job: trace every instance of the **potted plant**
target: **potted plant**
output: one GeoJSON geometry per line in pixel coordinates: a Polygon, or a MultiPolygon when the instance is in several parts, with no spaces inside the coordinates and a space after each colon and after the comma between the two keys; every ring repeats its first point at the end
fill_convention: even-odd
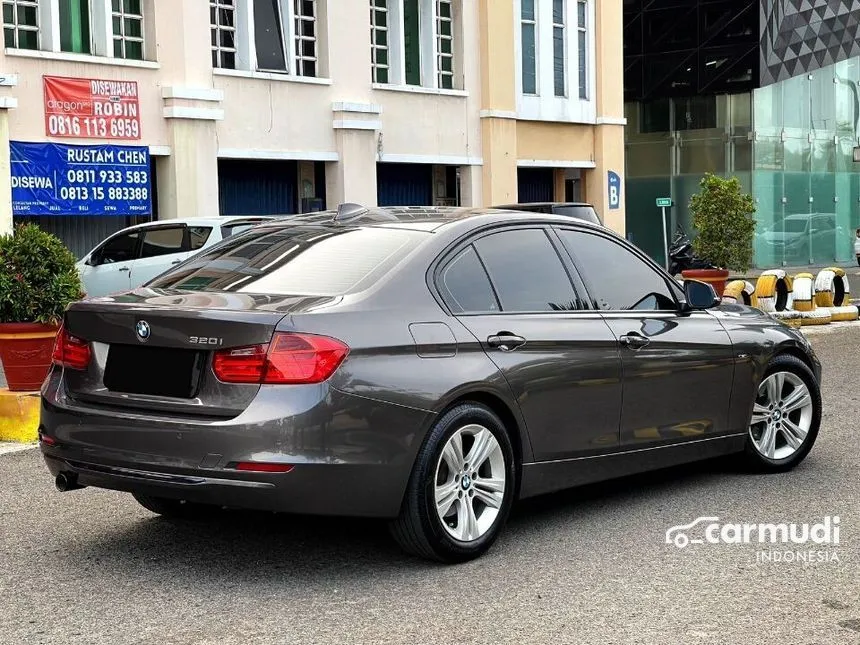
{"type": "Polygon", "coordinates": [[[692,244],[695,255],[718,268],[686,270],[681,273],[684,278],[700,280],[710,283],[721,298],[730,271],[746,272],[752,264],[755,221],[752,217],[755,211],[754,201],[751,195],[744,193],[738,177],[724,178],[708,173],[700,181],[700,192],[692,196],[690,203],[693,226],[698,233],[692,244]]]}
{"type": "Polygon", "coordinates": [[[46,232],[34,224],[18,225],[13,234],[0,236],[0,359],[10,391],[34,391],[40,388],[50,366],[53,346],[60,321],[68,303],[83,297],[80,278],[75,265],[75,257],[57,237],[46,232]]]}

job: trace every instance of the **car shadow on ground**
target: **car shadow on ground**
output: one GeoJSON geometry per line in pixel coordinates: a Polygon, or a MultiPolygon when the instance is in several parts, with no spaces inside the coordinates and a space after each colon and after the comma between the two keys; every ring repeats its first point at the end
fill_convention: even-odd
{"type": "MultiPolygon", "coordinates": [[[[436,569],[438,565],[405,555],[390,538],[385,521],[289,515],[229,510],[202,521],[172,520],[151,516],[116,530],[81,540],[77,535],[60,555],[76,561],[97,562],[99,568],[126,572],[140,566],[146,574],[193,579],[204,577],[218,583],[260,579],[281,574],[294,581],[318,577],[330,570],[340,577],[393,576],[436,569]]],[[[547,526],[572,521],[587,524],[608,505],[620,508],[640,505],[681,486],[686,489],[709,488],[715,480],[740,472],[731,462],[721,459],[624,478],[518,502],[515,506],[505,534],[514,533],[514,540],[504,540],[478,563],[516,546],[516,539],[529,538],[548,530],[547,526]]]]}

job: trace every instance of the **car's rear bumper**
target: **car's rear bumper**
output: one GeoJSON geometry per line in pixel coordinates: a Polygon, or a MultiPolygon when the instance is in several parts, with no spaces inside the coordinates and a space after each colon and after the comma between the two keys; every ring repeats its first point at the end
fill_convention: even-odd
{"type": "Polygon", "coordinates": [[[244,412],[231,420],[148,415],[132,409],[103,408],[74,400],[66,392],[60,376],[54,371],[43,386],[40,434],[49,439],[40,443],[49,469],[54,476],[62,472],[73,475],[78,484],[225,506],[298,513],[382,517],[396,517],[421,442],[435,415],[429,412],[358,397],[326,387],[289,391],[263,388],[244,412]],[[288,473],[265,473],[237,470],[238,462],[261,462],[293,465],[288,473]]]}
{"type": "Polygon", "coordinates": [[[200,471],[181,473],[114,465],[63,458],[61,450],[43,445],[42,450],[47,466],[53,477],[64,472],[75,483],[84,487],[95,487],[236,508],[304,514],[379,517],[393,517],[398,513],[403,491],[399,484],[400,476],[392,469],[381,466],[331,465],[314,464],[298,466],[288,473],[234,473],[200,471]]]}

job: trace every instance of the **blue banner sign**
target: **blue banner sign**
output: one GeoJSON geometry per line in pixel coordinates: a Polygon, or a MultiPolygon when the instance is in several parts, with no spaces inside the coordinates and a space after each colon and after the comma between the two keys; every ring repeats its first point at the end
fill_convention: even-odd
{"type": "Polygon", "coordinates": [[[50,215],[65,216],[86,215],[107,216],[146,215],[152,212],[150,165],[149,148],[111,145],[68,145],[48,143],[28,143],[11,141],[10,146],[13,215],[50,215]]]}

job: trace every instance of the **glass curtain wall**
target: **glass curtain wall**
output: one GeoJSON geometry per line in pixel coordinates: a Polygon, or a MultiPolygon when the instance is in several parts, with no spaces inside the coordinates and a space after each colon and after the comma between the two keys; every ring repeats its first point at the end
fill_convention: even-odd
{"type": "Polygon", "coordinates": [[[664,261],[661,216],[654,199],[669,196],[676,202],[668,221],[670,241],[677,226],[692,234],[689,202],[705,172],[738,177],[745,188],[753,194],[757,206],[754,265],[759,268],[852,262],[854,232],[860,225],[860,164],[853,162],[853,148],[860,144],[860,58],[855,58],[745,94],[663,99],[647,103],[627,103],[627,236],[659,262],[664,261]]]}
{"type": "Polygon", "coordinates": [[[752,147],[750,137],[752,118],[751,94],[745,94],[663,99],[647,103],[631,103],[626,105],[627,211],[628,238],[659,262],[665,262],[662,237],[662,214],[655,204],[657,197],[672,197],[676,204],[666,217],[669,242],[678,228],[692,234],[689,202],[705,172],[737,176],[748,191],[751,184],[752,147]]]}
{"type": "Polygon", "coordinates": [[[860,224],[860,164],[853,163],[853,150],[860,136],[860,58],[855,58],[757,90],[754,94],[755,127],[753,188],[758,210],[755,243],[755,260],[758,267],[799,266],[814,264],[843,263],[853,260],[854,231],[860,224]]]}

